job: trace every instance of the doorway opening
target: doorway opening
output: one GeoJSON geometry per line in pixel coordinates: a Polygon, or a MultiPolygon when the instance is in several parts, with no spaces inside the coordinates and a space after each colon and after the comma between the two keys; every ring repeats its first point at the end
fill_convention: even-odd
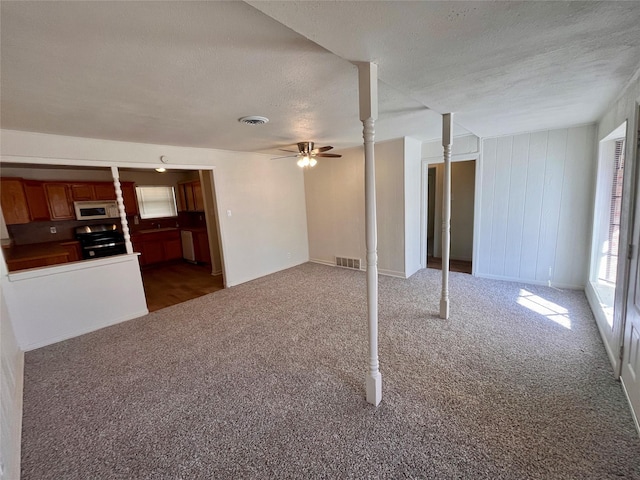
{"type": "MultiPolygon", "coordinates": [[[[130,221],[131,238],[135,251],[140,253],[141,274],[148,310],[154,311],[223,289],[224,281],[216,211],[215,189],[212,171],[182,170],[168,170],[160,174],[151,171],[122,169],[121,176],[135,176],[138,184],[143,183],[162,186],[172,192],[161,199],[172,204],[165,210],[171,214],[154,218],[143,218],[142,214],[130,221]]],[[[140,213],[144,211],[145,198],[138,195],[137,200],[140,213]]],[[[151,208],[158,210],[158,198],[151,196],[151,208]]]]}
{"type": "MultiPolygon", "coordinates": [[[[472,274],[475,184],[476,160],[451,162],[451,209],[450,262],[449,267],[451,271],[472,274]]],[[[427,268],[442,269],[442,245],[441,238],[444,168],[444,163],[429,165],[427,179],[427,255],[426,262],[427,268]]]]}

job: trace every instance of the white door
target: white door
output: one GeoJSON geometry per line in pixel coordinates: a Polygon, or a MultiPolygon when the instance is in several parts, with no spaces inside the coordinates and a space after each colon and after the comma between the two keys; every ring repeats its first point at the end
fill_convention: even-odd
{"type": "MultiPolygon", "coordinates": [[[[624,328],[621,373],[621,380],[633,410],[637,427],[640,416],[640,280],[639,255],[640,236],[638,232],[640,228],[640,195],[636,190],[634,220],[634,258],[630,266],[630,274],[629,289],[627,297],[627,313],[624,328]]],[[[637,154],[636,161],[640,160],[640,143],[637,154]]]]}

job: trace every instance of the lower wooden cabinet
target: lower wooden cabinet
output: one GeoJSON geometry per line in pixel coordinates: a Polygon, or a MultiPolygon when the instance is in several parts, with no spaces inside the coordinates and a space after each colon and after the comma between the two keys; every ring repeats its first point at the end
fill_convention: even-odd
{"type": "Polygon", "coordinates": [[[210,253],[208,236],[206,230],[200,231],[194,231],[193,236],[195,260],[199,263],[211,264],[211,257],[210,253]]]}
{"type": "Polygon", "coordinates": [[[80,243],[79,241],[69,241],[60,243],[60,246],[67,252],[68,256],[68,262],[73,262],[82,260],[82,253],[80,243]]]}
{"type": "Polygon", "coordinates": [[[161,230],[157,232],[151,231],[135,234],[132,237],[133,246],[135,251],[140,253],[139,261],[141,266],[147,266],[165,262],[182,258],[182,245],[179,229],[172,229],[170,230],[161,230]]]}

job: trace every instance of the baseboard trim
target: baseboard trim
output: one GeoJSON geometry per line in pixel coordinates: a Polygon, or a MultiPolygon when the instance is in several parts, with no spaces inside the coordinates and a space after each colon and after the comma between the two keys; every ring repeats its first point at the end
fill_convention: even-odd
{"type": "MultiPolygon", "coordinates": [[[[549,286],[548,282],[520,278],[516,277],[512,277],[497,275],[482,273],[476,273],[475,276],[481,278],[485,278],[495,280],[507,281],[517,283],[545,286],[549,286]]],[[[561,283],[552,282],[551,287],[554,288],[561,288],[575,290],[584,290],[586,286],[582,285],[578,285],[561,283]]]]}
{"type": "Polygon", "coordinates": [[[640,425],[637,414],[634,410],[625,384],[623,379],[622,377],[620,378],[621,382],[622,388],[626,398],[629,405],[632,416],[637,432],[640,437],[640,425]]]}
{"type": "MultiPolygon", "coordinates": [[[[404,272],[399,272],[391,270],[379,269],[378,272],[381,275],[404,279],[408,278],[404,272]]],[[[318,259],[310,259],[309,262],[311,263],[315,263],[334,267],[339,268],[345,268],[343,267],[339,267],[333,263],[329,261],[318,259]]],[[[362,271],[366,271],[366,265],[363,265],[359,270],[362,271]]],[[[346,268],[349,270],[354,270],[358,271],[357,269],[346,268]]]]}
{"type": "Polygon", "coordinates": [[[605,316],[600,307],[600,303],[598,295],[589,282],[585,288],[585,295],[595,319],[595,322],[597,327],[608,357],[612,366],[615,378],[619,378],[618,373],[620,369],[619,359],[615,352],[616,347],[612,350],[607,337],[606,333],[603,329],[602,325],[607,323],[605,316]]]}
{"type": "Polygon", "coordinates": [[[32,343],[21,347],[25,352],[53,344],[105,328],[127,321],[147,315],[150,312],[146,308],[138,312],[126,315],[100,325],[96,325],[66,333],[44,340],[32,343]]]}

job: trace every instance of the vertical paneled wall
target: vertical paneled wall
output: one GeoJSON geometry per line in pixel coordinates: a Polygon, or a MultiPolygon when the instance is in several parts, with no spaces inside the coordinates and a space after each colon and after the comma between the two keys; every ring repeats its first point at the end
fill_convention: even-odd
{"type": "Polygon", "coordinates": [[[594,144],[595,140],[595,126],[581,126],[562,130],[546,131],[486,139],[482,140],[480,220],[478,254],[476,261],[476,275],[545,284],[550,281],[552,285],[578,288],[584,286],[587,274],[591,225],[592,193],[595,170],[594,144]]]}

